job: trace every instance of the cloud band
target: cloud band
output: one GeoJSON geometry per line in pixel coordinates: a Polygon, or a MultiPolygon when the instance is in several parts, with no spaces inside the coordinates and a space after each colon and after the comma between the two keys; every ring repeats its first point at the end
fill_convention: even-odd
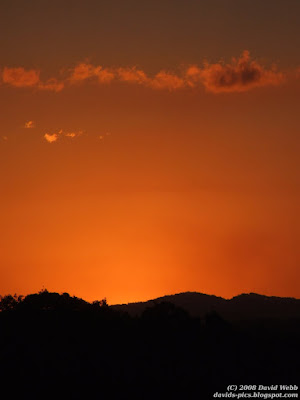
{"type": "Polygon", "coordinates": [[[52,78],[45,81],[40,80],[40,70],[26,70],[22,67],[14,68],[5,67],[2,72],[2,80],[4,84],[15,87],[31,87],[41,90],[45,90],[59,92],[67,86],[71,86],[90,82],[98,84],[109,84],[113,82],[124,82],[130,84],[137,84],[157,90],[167,90],[171,91],[188,88],[204,87],[207,92],[215,93],[230,92],[244,92],[259,87],[281,84],[285,79],[285,73],[278,71],[275,67],[267,68],[255,60],[251,59],[249,51],[245,50],[239,58],[232,58],[231,63],[217,62],[219,63],[211,63],[205,62],[202,66],[192,65],[182,70],[180,74],[168,71],[162,70],[153,76],[149,76],[146,72],[136,67],[130,67],[106,68],[88,63],[80,63],[68,71],[67,76],[63,79],[52,78]]]}

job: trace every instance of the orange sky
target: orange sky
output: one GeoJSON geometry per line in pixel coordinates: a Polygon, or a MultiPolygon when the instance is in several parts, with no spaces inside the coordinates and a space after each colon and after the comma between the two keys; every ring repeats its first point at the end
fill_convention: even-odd
{"type": "Polygon", "coordinates": [[[249,291],[270,295],[299,297],[299,216],[300,193],[299,178],[299,102],[300,88],[299,25],[295,17],[300,11],[299,1],[279,1],[270,9],[265,5],[229,0],[226,9],[220,0],[197,2],[166,1],[150,5],[131,0],[125,3],[115,0],[109,4],[89,0],[84,4],[78,1],[25,2],[13,0],[0,5],[0,43],[3,48],[0,67],[0,275],[0,294],[14,293],[25,294],[45,288],[59,292],[65,291],[88,300],[107,298],[109,304],[142,300],[189,290],[229,297],[249,291]]]}

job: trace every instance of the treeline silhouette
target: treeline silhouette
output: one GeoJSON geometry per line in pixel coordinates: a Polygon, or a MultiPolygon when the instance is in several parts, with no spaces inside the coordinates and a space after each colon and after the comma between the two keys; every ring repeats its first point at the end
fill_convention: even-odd
{"type": "Polygon", "coordinates": [[[171,302],[159,301],[144,309],[140,315],[134,316],[108,305],[105,299],[91,303],[65,293],[61,294],[44,291],[24,297],[8,295],[0,298],[0,373],[1,391],[8,385],[10,399],[18,398],[27,399],[134,399],[212,399],[214,391],[225,392],[229,384],[265,385],[278,384],[297,384],[300,374],[299,349],[300,318],[278,319],[254,319],[250,322],[228,321],[212,309],[203,317],[196,317],[171,302]]]}

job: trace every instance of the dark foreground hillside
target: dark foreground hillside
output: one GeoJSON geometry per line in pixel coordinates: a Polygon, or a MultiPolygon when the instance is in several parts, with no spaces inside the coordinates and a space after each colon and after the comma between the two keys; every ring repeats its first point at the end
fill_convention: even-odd
{"type": "Polygon", "coordinates": [[[212,399],[215,391],[224,392],[229,384],[244,384],[248,385],[295,384],[299,382],[300,370],[300,319],[295,317],[283,319],[269,318],[258,318],[244,324],[233,321],[229,322],[212,310],[203,317],[192,317],[183,309],[169,302],[159,302],[136,317],[110,307],[103,301],[91,304],[70,295],[44,292],[23,298],[2,297],[0,317],[0,366],[1,391],[7,386],[11,392],[7,398],[34,399],[186,399],[212,399]]]}
{"type": "Polygon", "coordinates": [[[280,319],[284,320],[292,318],[300,318],[300,299],[290,298],[284,298],[272,296],[266,296],[253,293],[239,295],[227,300],[221,297],[194,292],[186,292],[166,296],[145,302],[141,302],[117,305],[112,306],[115,310],[128,312],[131,316],[139,316],[147,308],[162,302],[169,302],[187,311],[191,316],[204,318],[207,313],[214,311],[227,320],[234,321],[243,321],[259,319],[280,319]]]}

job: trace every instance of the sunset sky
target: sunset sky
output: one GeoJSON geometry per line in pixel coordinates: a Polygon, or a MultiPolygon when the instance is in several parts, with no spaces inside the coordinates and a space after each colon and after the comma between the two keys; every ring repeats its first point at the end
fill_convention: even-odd
{"type": "Polygon", "coordinates": [[[50,291],[67,292],[90,301],[106,297],[109,304],[137,301],[185,291],[196,291],[228,298],[248,291],[269,295],[300,297],[300,156],[300,0],[84,0],[0,0],[0,10],[0,294],[28,294],[46,288],[50,291]]]}

